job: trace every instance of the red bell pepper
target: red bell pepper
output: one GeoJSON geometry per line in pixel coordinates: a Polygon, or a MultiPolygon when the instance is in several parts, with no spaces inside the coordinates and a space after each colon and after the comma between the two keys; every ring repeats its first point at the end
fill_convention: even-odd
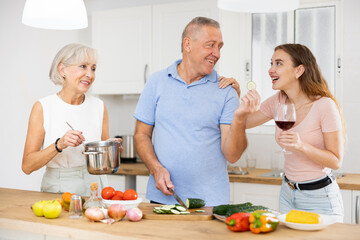
{"type": "Polygon", "coordinates": [[[230,216],[226,218],[226,223],[229,230],[237,232],[242,231],[248,231],[249,229],[249,221],[250,213],[241,212],[239,213],[235,213],[230,216]]]}

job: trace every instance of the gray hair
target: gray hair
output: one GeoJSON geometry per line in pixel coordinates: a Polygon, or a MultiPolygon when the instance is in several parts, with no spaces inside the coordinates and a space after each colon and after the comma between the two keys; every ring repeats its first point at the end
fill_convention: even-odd
{"type": "Polygon", "coordinates": [[[52,63],[49,73],[50,80],[54,82],[57,85],[63,85],[64,81],[64,77],[59,73],[58,68],[59,64],[61,63],[67,66],[80,63],[86,60],[87,59],[94,59],[96,62],[97,56],[96,50],[90,47],[83,44],[77,43],[73,43],[65,46],[57,53],[52,63]]]}
{"type": "Polygon", "coordinates": [[[209,26],[217,28],[220,28],[220,24],[215,20],[205,17],[196,17],[193,19],[188,23],[183,31],[182,35],[181,48],[181,52],[183,52],[183,42],[185,37],[188,37],[200,31],[203,26],[209,26]]]}

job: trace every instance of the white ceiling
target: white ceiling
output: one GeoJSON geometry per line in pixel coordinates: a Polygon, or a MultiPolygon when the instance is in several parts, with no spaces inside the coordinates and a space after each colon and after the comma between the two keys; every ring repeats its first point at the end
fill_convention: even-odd
{"type": "Polygon", "coordinates": [[[175,2],[179,2],[194,1],[192,0],[84,0],[88,13],[92,12],[94,10],[101,10],[115,8],[127,7],[131,7],[143,5],[158,4],[168,3],[175,2]]]}

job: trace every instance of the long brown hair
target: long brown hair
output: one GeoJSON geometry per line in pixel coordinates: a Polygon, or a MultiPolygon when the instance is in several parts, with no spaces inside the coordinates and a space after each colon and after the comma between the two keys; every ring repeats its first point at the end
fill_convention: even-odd
{"type": "MultiPolygon", "coordinates": [[[[341,117],[343,128],[344,138],[345,136],[345,124],[341,108],[338,102],[334,97],[330,91],[328,87],[327,83],[322,74],[317,63],[316,59],[310,50],[310,49],[303,45],[299,44],[283,44],[275,47],[274,51],[278,50],[282,50],[289,54],[292,60],[294,68],[300,65],[303,65],[305,69],[304,73],[298,78],[301,90],[306,94],[309,99],[314,100],[318,98],[319,96],[324,97],[328,97],[332,99],[335,103],[339,111],[341,117]]],[[[281,92],[286,95],[284,91],[281,92]]]]}

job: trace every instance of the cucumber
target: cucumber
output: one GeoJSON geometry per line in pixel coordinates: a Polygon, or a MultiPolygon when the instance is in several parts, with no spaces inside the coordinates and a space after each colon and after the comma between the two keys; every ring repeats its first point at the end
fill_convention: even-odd
{"type": "Polygon", "coordinates": [[[186,208],[180,205],[181,206],[177,206],[175,207],[178,211],[182,212],[185,212],[186,210],[186,208]]]}
{"type": "Polygon", "coordinates": [[[183,211],[185,212],[180,212],[180,214],[190,214],[190,212],[188,211],[183,211]]]}
{"type": "Polygon", "coordinates": [[[159,214],[188,214],[190,213],[186,211],[186,208],[180,205],[160,205],[162,206],[155,207],[153,208],[153,212],[159,214]]]}
{"type": "Polygon", "coordinates": [[[187,198],[186,201],[186,208],[190,208],[188,209],[195,208],[200,208],[206,205],[206,202],[204,200],[195,198],[187,198]]]}
{"type": "Polygon", "coordinates": [[[204,210],[195,210],[195,212],[200,213],[204,213],[206,211],[204,210]]]}
{"type": "Polygon", "coordinates": [[[247,208],[253,205],[252,203],[248,202],[240,204],[233,204],[219,205],[214,207],[213,209],[213,213],[218,215],[222,215],[222,216],[226,215],[229,210],[235,208],[239,209],[242,208],[247,208]]]}

